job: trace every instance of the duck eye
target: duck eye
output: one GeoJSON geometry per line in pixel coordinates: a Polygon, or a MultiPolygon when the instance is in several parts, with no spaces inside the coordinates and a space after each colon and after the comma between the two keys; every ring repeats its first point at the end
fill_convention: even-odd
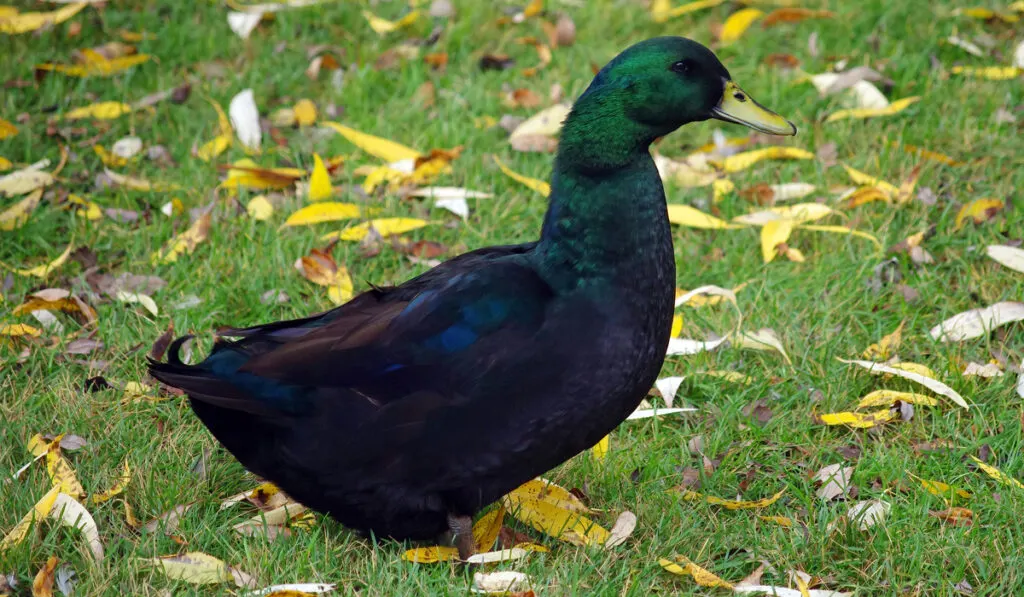
{"type": "Polygon", "coordinates": [[[678,61],[672,64],[671,70],[675,72],[685,74],[690,72],[696,68],[693,61],[689,59],[684,60],[678,61]]]}

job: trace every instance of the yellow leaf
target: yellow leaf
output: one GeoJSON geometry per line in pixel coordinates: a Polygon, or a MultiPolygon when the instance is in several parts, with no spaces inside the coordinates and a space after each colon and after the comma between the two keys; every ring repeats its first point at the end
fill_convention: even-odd
{"type": "Polygon", "coordinates": [[[768,159],[797,159],[806,160],[816,158],[813,153],[799,148],[783,146],[770,147],[743,152],[733,155],[719,161],[709,159],[710,163],[728,173],[742,171],[761,161],[768,159]]]}
{"type": "Polygon", "coordinates": [[[458,560],[458,551],[455,547],[439,546],[430,546],[406,550],[402,556],[402,560],[414,563],[429,564],[447,561],[458,560]]]}
{"type": "Polygon", "coordinates": [[[493,546],[500,533],[506,512],[504,505],[500,505],[481,517],[473,526],[473,534],[476,547],[478,551],[487,551],[493,546]]]}
{"type": "Polygon", "coordinates": [[[247,214],[255,220],[264,221],[270,219],[274,211],[274,206],[265,195],[258,195],[250,200],[246,206],[247,214]]]}
{"type": "Polygon", "coordinates": [[[958,8],[953,11],[953,15],[961,15],[983,20],[990,20],[997,19],[1009,24],[1017,23],[1020,19],[1015,15],[995,11],[991,9],[982,7],[969,7],[967,8],[958,8]]]}
{"type": "Polygon", "coordinates": [[[894,414],[889,408],[871,413],[839,412],[819,415],[818,418],[823,424],[830,425],[845,425],[855,428],[870,428],[883,423],[889,422],[898,416],[898,413],[894,414]]]}
{"type": "Polygon", "coordinates": [[[0,542],[0,553],[17,544],[24,540],[32,526],[33,522],[37,521],[48,516],[60,491],[60,487],[54,486],[47,492],[19,522],[19,523],[8,532],[0,542]]]}
{"type": "Polygon", "coordinates": [[[336,305],[340,305],[346,302],[352,298],[354,293],[354,286],[350,275],[346,267],[341,264],[336,271],[334,280],[328,287],[328,297],[331,302],[336,305]]]}
{"type": "Polygon", "coordinates": [[[317,118],[317,110],[315,105],[310,99],[301,99],[294,105],[293,110],[295,116],[296,122],[299,126],[309,126],[315,123],[317,118]]]}
{"type": "Polygon", "coordinates": [[[362,209],[357,204],[334,202],[320,202],[300,209],[289,216],[283,226],[292,226],[307,225],[325,222],[359,218],[362,209]]]}
{"type": "Polygon", "coordinates": [[[13,166],[12,162],[1,156],[0,157],[0,172],[8,170],[13,166]]]}
{"type": "Polygon", "coordinates": [[[893,141],[891,146],[899,148],[908,153],[920,156],[924,158],[943,163],[950,166],[960,166],[965,163],[945,154],[908,144],[901,144],[897,141],[893,141]]]}
{"type": "Polygon", "coordinates": [[[196,152],[196,157],[207,162],[218,156],[222,153],[232,144],[233,138],[233,134],[224,135],[222,134],[202,145],[196,152]]]}
{"type": "Polygon", "coordinates": [[[1002,200],[991,198],[982,198],[965,205],[961,208],[956,217],[954,227],[954,231],[960,230],[969,218],[976,224],[983,223],[992,218],[995,214],[1003,209],[1005,204],[1002,200]]]}
{"type": "Polygon", "coordinates": [[[797,262],[802,263],[806,260],[803,254],[800,250],[793,247],[787,247],[785,254],[787,259],[793,262],[797,262]]]}
{"type": "Polygon", "coordinates": [[[546,197],[550,194],[550,186],[547,182],[537,179],[524,176],[515,172],[506,166],[497,156],[493,156],[494,161],[505,175],[546,197]]]}
{"type": "Polygon", "coordinates": [[[136,54],[123,56],[108,60],[101,56],[97,59],[92,59],[81,65],[67,65],[47,63],[35,65],[37,70],[53,71],[76,77],[97,76],[110,76],[149,60],[150,56],[146,54],[136,54]]]}
{"type": "Polygon", "coordinates": [[[775,523],[786,528],[792,528],[794,524],[793,520],[787,517],[783,516],[767,516],[759,515],[758,518],[762,520],[775,523]]]}
{"type": "Polygon", "coordinates": [[[891,102],[889,106],[882,108],[856,108],[839,110],[831,114],[826,118],[825,122],[831,122],[839,120],[851,118],[856,119],[863,119],[880,116],[887,116],[896,114],[901,112],[914,103],[920,100],[920,96],[914,96],[901,99],[891,102]]]}
{"type": "Polygon", "coordinates": [[[717,6],[723,4],[726,0],[699,0],[691,2],[672,8],[669,0],[654,0],[651,4],[651,12],[654,22],[659,23],[663,23],[670,19],[706,8],[717,6]]]}
{"type": "Polygon", "coordinates": [[[606,435],[597,443],[591,449],[594,458],[600,461],[605,459],[609,450],[610,442],[610,436],[606,435]]]}
{"type": "Polygon", "coordinates": [[[902,338],[902,330],[906,321],[902,321],[895,331],[885,336],[877,343],[872,344],[866,348],[862,355],[863,358],[870,359],[884,360],[888,359],[891,353],[900,346],[902,338]]]}
{"type": "Polygon", "coordinates": [[[937,400],[929,396],[917,393],[888,390],[874,390],[862,397],[856,408],[879,407],[890,407],[898,401],[915,404],[930,406],[934,406],[938,404],[937,400]]]}
{"type": "Polygon", "coordinates": [[[191,254],[199,244],[207,238],[213,216],[208,212],[195,221],[188,229],[173,238],[161,249],[151,254],[151,261],[154,265],[160,263],[166,264],[176,262],[180,255],[191,254]]]}
{"type": "Polygon", "coordinates": [[[936,374],[928,367],[920,364],[908,362],[899,362],[889,365],[894,369],[908,372],[928,378],[933,379],[937,379],[936,374]]]}
{"type": "Polygon", "coordinates": [[[870,240],[877,247],[881,250],[881,244],[876,237],[871,234],[842,226],[816,225],[802,224],[797,227],[802,230],[807,230],[823,232],[829,232],[843,234],[847,234],[870,240]]]}
{"type": "Polygon", "coordinates": [[[54,182],[54,174],[40,170],[39,166],[49,163],[44,161],[40,164],[27,167],[8,174],[0,178],[0,193],[7,197],[11,197],[28,193],[46,186],[54,182]]]}
{"type": "Polygon", "coordinates": [[[682,316],[678,314],[675,314],[672,321],[670,337],[678,337],[682,330],[683,322],[682,316]]]}
{"type": "Polygon", "coordinates": [[[967,67],[969,66],[953,66],[951,70],[952,74],[959,74],[975,78],[979,78],[991,80],[1006,80],[1018,78],[1024,73],[1024,68],[1009,66],[967,67]]]}
{"type": "Polygon", "coordinates": [[[735,190],[735,184],[731,181],[727,179],[717,179],[712,182],[713,194],[713,203],[718,203],[724,199],[728,194],[735,190]]]}
{"type": "Polygon", "coordinates": [[[871,361],[838,359],[842,362],[856,365],[866,369],[873,374],[891,374],[908,379],[924,386],[936,393],[949,398],[958,405],[966,409],[970,407],[961,395],[945,384],[936,380],[933,373],[925,367],[908,363],[902,363],[891,366],[871,361]],[[919,369],[924,369],[930,375],[919,373],[919,369]]]}
{"type": "Polygon", "coordinates": [[[694,375],[705,375],[722,379],[732,382],[746,385],[750,385],[754,382],[752,377],[734,371],[716,370],[710,370],[696,373],[694,375]]]}
{"type": "MultiPolygon", "coordinates": [[[[54,575],[56,568],[60,561],[56,556],[50,556],[33,579],[32,588],[32,597],[53,597],[53,585],[55,580],[54,575]]],[[[4,595],[9,595],[5,591],[4,595]]]]}
{"type": "Polygon", "coordinates": [[[136,558],[140,563],[150,565],[158,568],[169,578],[195,584],[216,584],[233,581],[230,568],[226,563],[219,559],[201,552],[188,552],[183,554],[153,558],[136,558]]]}
{"type": "Polygon", "coordinates": [[[912,474],[910,475],[918,480],[924,489],[933,495],[940,497],[949,498],[955,495],[964,499],[970,499],[973,497],[971,493],[965,490],[954,487],[941,481],[927,480],[912,474]]]}
{"type": "Polygon", "coordinates": [[[105,173],[115,184],[128,189],[144,191],[164,192],[168,191],[179,190],[178,185],[163,183],[154,183],[144,179],[120,174],[105,167],[105,173]]]}
{"type": "Polygon", "coordinates": [[[106,101],[88,105],[83,107],[71,110],[64,114],[64,119],[69,120],[92,118],[100,120],[111,120],[119,117],[132,111],[132,107],[128,104],[114,101],[106,101]]]}
{"type": "Polygon", "coordinates": [[[122,493],[129,483],[131,479],[131,472],[129,464],[126,459],[122,465],[122,469],[119,478],[110,489],[92,495],[92,503],[98,503],[105,502],[122,493]]]}
{"type": "Polygon", "coordinates": [[[43,194],[43,189],[37,189],[28,195],[0,213],[0,231],[12,231],[21,227],[27,222],[32,213],[39,204],[43,194]]]}
{"type": "Polygon", "coordinates": [[[365,239],[370,232],[371,228],[382,237],[403,234],[427,226],[430,222],[414,218],[383,218],[371,220],[345,229],[341,231],[323,236],[320,240],[332,240],[336,238],[344,241],[359,242],[365,239]]]}
{"type": "Polygon", "coordinates": [[[420,152],[408,147],[392,141],[357,131],[346,126],[333,122],[326,121],[322,124],[333,129],[365,152],[388,162],[395,162],[403,160],[414,160],[421,156],[420,152]]]}
{"type": "Polygon", "coordinates": [[[669,220],[672,224],[676,224],[694,228],[709,229],[737,229],[744,228],[745,225],[729,223],[687,205],[679,204],[668,204],[668,210],[669,220]]]}
{"type": "Polygon", "coordinates": [[[762,227],[760,235],[762,254],[765,264],[770,262],[779,254],[776,248],[779,244],[787,242],[794,228],[793,221],[788,219],[769,221],[762,227]]]}
{"type": "Polygon", "coordinates": [[[45,278],[52,272],[64,264],[71,252],[73,247],[73,240],[59,256],[49,263],[32,268],[26,269],[18,269],[7,267],[17,274],[23,276],[33,276],[41,278],[45,278]]]}
{"type": "Polygon", "coordinates": [[[523,484],[508,494],[505,498],[506,504],[514,505],[520,500],[524,499],[545,501],[556,507],[572,511],[586,513],[591,511],[582,501],[563,487],[541,478],[535,478],[523,484]]]}
{"type": "Polygon", "coordinates": [[[664,558],[659,559],[659,564],[668,572],[679,575],[690,575],[698,585],[705,587],[716,587],[728,589],[733,589],[734,585],[722,579],[705,569],[697,565],[683,556],[674,556],[678,563],[672,561],[664,558]]]}
{"type": "Polygon", "coordinates": [[[971,458],[979,468],[980,468],[989,476],[1001,484],[1022,489],[1024,489],[1024,484],[1014,478],[1007,475],[997,468],[987,464],[972,455],[971,458]]]}
{"type": "Polygon", "coordinates": [[[579,513],[557,507],[546,501],[524,498],[515,500],[514,504],[506,502],[506,507],[515,518],[552,537],[574,545],[603,545],[608,537],[608,531],[579,513]]]}
{"type": "Polygon", "coordinates": [[[63,456],[60,449],[60,440],[64,435],[60,435],[49,444],[46,456],[46,466],[53,485],[59,487],[60,491],[78,500],[85,496],[85,492],[69,462],[63,456]]]}
{"type": "Polygon", "coordinates": [[[763,11],[752,8],[745,8],[731,14],[722,27],[719,37],[720,42],[724,44],[729,44],[738,40],[749,27],[759,18],[764,15],[763,11]]]}
{"type": "Polygon", "coordinates": [[[15,337],[24,336],[39,337],[42,333],[40,329],[34,327],[27,324],[5,324],[0,324],[0,336],[15,337]]]}
{"type": "Polygon", "coordinates": [[[333,190],[327,170],[322,159],[318,154],[314,154],[314,166],[309,180],[308,199],[311,201],[321,201],[327,199],[333,194],[333,190]]]}
{"type": "Polygon", "coordinates": [[[770,497],[754,501],[728,500],[712,496],[709,496],[688,490],[683,490],[681,498],[687,501],[702,500],[712,505],[721,506],[729,510],[752,509],[758,509],[767,507],[773,505],[785,492],[785,488],[770,497]]]}
{"type": "MultiPolygon", "coordinates": [[[[148,295],[141,293],[132,293],[120,290],[115,294],[115,298],[120,301],[131,304],[140,304],[155,317],[159,314],[159,310],[154,300],[148,295]]],[[[126,386],[126,393],[129,391],[126,386]]]]}
{"type": "Polygon", "coordinates": [[[367,10],[363,10],[362,14],[366,19],[373,30],[380,35],[384,35],[409,26],[416,22],[419,18],[421,13],[417,10],[412,11],[397,21],[392,21],[379,17],[367,10]]]}
{"type": "Polygon", "coordinates": [[[10,122],[0,118],[0,140],[15,136],[18,132],[18,128],[10,122]]]}
{"type": "Polygon", "coordinates": [[[16,9],[14,14],[0,15],[0,33],[7,34],[18,34],[35,31],[49,25],[55,25],[66,21],[86,7],[89,3],[81,2],[68,5],[58,10],[49,12],[36,12],[18,13],[16,9]]]}
{"type": "Polygon", "coordinates": [[[891,201],[892,195],[883,191],[879,187],[865,186],[857,189],[848,195],[844,195],[846,201],[845,207],[852,209],[852,208],[878,201],[889,203],[891,201]]]}
{"type": "Polygon", "coordinates": [[[853,182],[859,185],[876,188],[886,195],[890,199],[898,195],[899,191],[898,187],[878,178],[873,177],[865,173],[843,164],[841,164],[853,182]]]}

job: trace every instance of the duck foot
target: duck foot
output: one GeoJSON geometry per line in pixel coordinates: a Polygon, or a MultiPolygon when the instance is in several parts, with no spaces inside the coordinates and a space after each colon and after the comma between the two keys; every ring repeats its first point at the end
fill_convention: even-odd
{"type": "Polygon", "coordinates": [[[472,530],[473,522],[471,516],[448,514],[448,521],[449,528],[453,534],[456,546],[459,554],[459,558],[464,561],[476,553],[476,548],[472,530]]]}

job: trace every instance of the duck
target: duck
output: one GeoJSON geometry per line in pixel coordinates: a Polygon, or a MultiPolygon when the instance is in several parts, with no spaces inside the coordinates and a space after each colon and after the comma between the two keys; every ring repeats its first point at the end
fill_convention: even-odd
{"type": "Polygon", "coordinates": [[[772,135],[796,135],[796,126],[743,92],[711,50],[685,37],[658,37],[633,44],[600,69],[563,122],[550,181],[549,203],[538,241],[487,247],[461,254],[397,286],[372,287],[339,307],[304,318],[222,330],[208,356],[196,365],[183,364],[178,353],[189,335],[173,341],[166,362],[149,361],[151,376],[187,395],[194,414],[247,470],[276,484],[292,498],[363,535],[400,540],[427,540],[451,534],[463,561],[473,553],[472,517],[508,492],[596,444],[636,409],[663,367],[673,315],[676,268],[664,189],[648,148],[652,142],[689,123],[716,118],[772,135]]]}

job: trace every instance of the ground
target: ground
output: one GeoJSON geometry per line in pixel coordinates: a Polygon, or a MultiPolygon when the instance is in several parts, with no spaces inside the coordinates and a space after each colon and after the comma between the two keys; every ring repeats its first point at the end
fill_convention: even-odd
{"type": "MultiPolygon", "coordinates": [[[[545,199],[499,172],[493,154],[524,175],[546,179],[553,155],[513,151],[502,128],[486,125],[483,117],[528,116],[547,104],[554,84],[572,101],[600,66],[631,43],[656,35],[684,35],[710,45],[749,94],[796,123],[801,133],[785,143],[817,153],[816,160],[765,161],[729,176],[740,191],[762,183],[806,182],[818,187],[810,197],[843,213],[817,223],[849,225],[878,237],[882,251],[860,237],[797,230],[789,241],[807,260],[762,260],[758,229],[710,230],[674,227],[678,288],[749,283],[737,296],[746,329],[773,328],[792,359],[735,346],[666,360],[663,377],[719,369],[748,375],[749,386],[706,375],[687,378],[676,397],[699,412],[624,423],[613,435],[604,461],[586,452],[546,475],[565,487],[581,488],[606,529],[622,509],[636,512],[640,525],[626,544],[612,550],[579,547],[533,535],[552,550],[506,566],[530,573],[539,595],[702,594],[712,591],[661,569],[659,558],[681,554],[734,583],[767,560],[766,583],[788,585],[784,571],[798,569],[825,580],[822,587],[869,595],[1018,594],[1024,586],[1020,553],[1022,490],[993,480],[970,465],[976,455],[1015,478],[1024,476],[1021,442],[1022,407],[1014,371],[993,379],[961,376],[965,363],[1002,356],[1019,366],[1024,352],[1020,322],[971,341],[941,343],[927,330],[960,311],[1024,297],[1024,277],[986,257],[985,246],[1021,242],[1020,184],[1020,79],[988,80],[953,74],[953,65],[1010,65],[1017,25],[953,14],[954,3],[827,2],[835,16],[765,27],[757,22],[733,45],[717,44],[713,32],[742,5],[729,2],[658,23],[644,1],[549,1],[542,16],[499,26],[505,3],[457,2],[453,19],[422,17],[409,28],[378,36],[360,11],[396,20],[410,10],[404,2],[333,3],[281,11],[243,40],[229,30],[223,3],[150,1],[91,7],[46,31],[4,36],[0,116],[18,126],[19,134],[0,140],[0,154],[19,167],[47,158],[57,164],[62,143],[71,151],[66,167],[24,227],[0,233],[0,261],[16,269],[42,264],[72,244],[95,253],[98,272],[158,275],[167,285],[152,294],[160,312],[91,293],[81,257],[42,278],[3,274],[3,323],[40,323],[11,312],[30,292],[63,287],[82,295],[99,313],[94,335],[104,346],[88,355],[66,356],[58,334],[0,345],[0,470],[5,478],[31,458],[24,445],[35,432],[79,434],[89,445],[66,455],[89,494],[108,488],[127,458],[132,480],[122,497],[100,504],[88,503],[108,553],[95,565],[77,534],[53,525],[0,555],[0,573],[16,575],[21,595],[51,554],[71,565],[78,595],[220,593],[224,586],[196,587],[139,568],[133,558],[204,551],[256,576],[260,586],[285,582],[331,582],[344,594],[465,594],[471,578],[458,566],[405,563],[401,543],[368,543],[326,518],[284,540],[241,537],[229,528],[253,514],[252,508],[219,509],[220,500],[256,484],[199,423],[184,400],[123,400],[120,390],[86,391],[86,378],[102,375],[114,385],[145,380],[145,353],[168,325],[209,338],[215,328],[299,317],[332,306],[324,289],[302,278],[292,264],[346,223],[279,228],[306,200],[288,194],[268,221],[253,220],[242,207],[257,192],[241,191],[238,202],[214,191],[224,175],[215,167],[247,156],[237,142],[211,164],[193,157],[194,149],[218,135],[216,114],[206,97],[222,106],[248,86],[264,116],[308,97],[327,119],[422,150],[465,146],[439,184],[494,192],[494,198],[472,200],[466,221],[384,189],[365,199],[350,188],[363,182],[355,168],[382,163],[331,131],[280,126],[281,147],[265,135],[260,164],[311,168],[313,154],[348,157],[333,177],[341,201],[371,204],[384,216],[426,217],[435,223],[404,236],[444,244],[442,259],[468,249],[536,238],[545,199]],[[914,390],[908,381],[880,378],[837,359],[853,359],[903,322],[899,359],[925,365],[971,402],[967,411],[942,398],[936,407],[918,406],[914,418],[866,430],[819,424],[813,414],[848,410],[873,389],[914,390]],[[796,71],[765,63],[771,54],[791,54],[805,73],[821,73],[837,65],[871,66],[892,81],[878,84],[891,100],[920,95],[920,101],[894,116],[823,122],[844,100],[822,95],[796,71]],[[33,80],[33,64],[70,61],[72,51],[120,39],[120,30],[146,34],[135,45],[152,60],[110,77],[75,78],[58,72],[33,80]],[[142,159],[117,170],[182,187],[172,193],[96,187],[93,180],[104,169],[91,144],[107,146],[129,133],[167,149],[173,165],[142,159]],[[914,197],[902,205],[880,201],[848,209],[836,196],[850,181],[837,161],[899,185],[921,166],[914,197]],[[103,122],[54,120],[67,110],[100,101],[131,101],[191,81],[191,97],[103,122]],[[174,263],[152,264],[150,254],[189,226],[188,210],[214,203],[210,237],[174,263]],[[575,44],[555,49],[551,63],[530,78],[521,71],[538,62],[534,48],[515,42],[525,34],[548,40],[539,21],[554,22],[561,13],[575,21],[575,44]],[[929,514],[950,504],[924,490],[910,474],[968,489],[974,525],[952,525],[929,514]],[[852,467],[856,495],[829,502],[817,498],[813,472],[836,462],[852,467]],[[695,490],[710,496],[755,500],[786,490],[779,502],[761,510],[727,510],[670,492],[696,473],[695,490]],[[124,520],[123,498],[144,522],[184,503],[193,503],[175,532],[187,547],[161,532],[135,532],[124,520]],[[884,522],[863,532],[851,526],[828,527],[856,501],[878,498],[892,505],[884,522]],[[98,204],[142,214],[135,222],[77,217],[57,204],[67,190],[98,204]],[[426,38],[434,24],[441,37],[421,54],[447,52],[447,68],[436,70],[419,58],[378,59],[404,40],[426,38]],[[335,47],[345,75],[307,78],[308,49],[323,43],[335,47]],[[959,208],[979,198],[1003,199],[1005,207],[986,221],[954,227],[959,208]],[[923,245],[935,262],[916,264],[906,252],[885,250],[932,226],[923,245]],[[519,87],[539,93],[539,108],[508,107],[504,97],[519,87]],[[953,33],[990,44],[978,58],[943,40],[953,33]],[[964,163],[952,166],[902,150],[900,142],[947,154],[964,163]],[[508,70],[481,70],[484,53],[507,53],[518,61],[508,70]],[[900,280],[877,283],[875,267],[892,257],[900,280]],[[436,89],[434,106],[424,107],[415,94],[429,80],[436,89]],[[168,218],[159,209],[176,196],[187,212],[168,218]],[[687,446],[699,435],[711,466],[687,446]],[[260,300],[271,289],[287,294],[288,303],[260,300]],[[789,529],[758,515],[785,516],[797,522],[789,529]],[[71,126],[68,142],[46,130],[71,126]],[[927,452],[924,441],[948,447],[927,452]]],[[[386,242],[370,257],[357,243],[340,243],[332,254],[352,275],[356,291],[409,278],[425,270],[386,242]]],[[[1,488],[0,529],[10,530],[50,486],[45,466],[38,464],[1,488]]],[[[759,208],[737,192],[711,206],[709,189],[669,185],[667,199],[728,218],[759,208]]],[[[660,153],[679,158],[710,142],[715,128],[730,136],[746,135],[739,127],[713,122],[688,126],[659,142],[660,153]]],[[[736,324],[732,309],[681,307],[684,338],[726,333],[736,324]]],[[[62,314],[65,335],[92,333],[62,314]]]]}

